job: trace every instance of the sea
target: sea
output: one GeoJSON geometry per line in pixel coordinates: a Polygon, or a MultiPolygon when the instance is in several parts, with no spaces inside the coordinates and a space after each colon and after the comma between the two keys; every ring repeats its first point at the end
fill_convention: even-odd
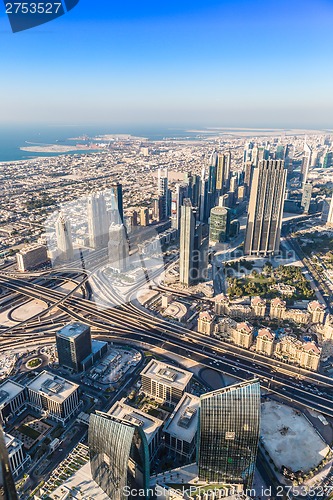
{"type": "MultiPolygon", "coordinates": [[[[75,151],[67,153],[46,153],[21,151],[21,147],[54,145],[55,144],[69,146],[78,144],[85,144],[85,140],[69,140],[74,138],[85,137],[93,138],[100,135],[113,134],[128,134],[133,136],[142,137],[152,140],[161,140],[164,138],[193,138],[198,134],[189,132],[185,129],[179,129],[171,127],[158,128],[154,127],[133,127],[129,126],[123,127],[108,126],[102,127],[84,126],[80,127],[74,126],[37,126],[7,126],[0,126],[0,162],[7,162],[31,159],[35,157],[44,157],[57,156],[66,154],[79,153],[79,151],[75,151]]],[[[87,149],[81,152],[87,153],[87,149]]]]}

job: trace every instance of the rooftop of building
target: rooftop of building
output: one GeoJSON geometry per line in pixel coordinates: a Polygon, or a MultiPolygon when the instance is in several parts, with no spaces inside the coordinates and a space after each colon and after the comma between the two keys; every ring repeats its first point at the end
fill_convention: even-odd
{"type": "Polygon", "coordinates": [[[32,390],[43,394],[47,396],[56,402],[61,403],[69,397],[73,393],[79,388],[79,385],[69,381],[61,377],[52,374],[44,370],[44,371],[38,374],[27,386],[27,388],[32,390]]]}
{"type": "Polygon", "coordinates": [[[121,401],[117,401],[109,411],[108,414],[123,420],[137,426],[142,428],[146,436],[148,444],[151,442],[156,433],[163,424],[163,421],[138,409],[132,407],[126,404],[123,398],[121,401]]]}
{"type": "Polygon", "coordinates": [[[200,311],[199,318],[202,320],[213,321],[213,317],[211,313],[208,311],[202,311],[201,313],[200,311]]]}
{"type": "Polygon", "coordinates": [[[169,384],[182,390],[184,390],[187,385],[190,381],[193,375],[191,372],[182,369],[165,363],[154,359],[152,359],[148,364],[142,371],[141,374],[164,383],[169,384]]]}
{"type": "Polygon", "coordinates": [[[324,311],[326,308],[325,304],[321,303],[320,302],[315,300],[316,301],[313,301],[309,302],[308,306],[309,310],[313,311],[318,310],[324,311]]]}
{"type": "Polygon", "coordinates": [[[6,404],[11,400],[14,398],[24,390],[23,386],[9,379],[0,385],[0,407],[6,404]]]}
{"type": "Polygon", "coordinates": [[[199,412],[199,408],[200,398],[194,395],[187,393],[185,393],[175,408],[165,425],[164,430],[173,436],[178,438],[187,442],[191,442],[197,432],[199,412]]]}
{"type": "Polygon", "coordinates": [[[19,250],[19,254],[24,255],[35,250],[40,249],[45,249],[46,252],[47,248],[45,245],[44,245],[36,243],[34,243],[27,245],[19,250]]]}
{"type": "Polygon", "coordinates": [[[255,305],[259,305],[263,304],[262,305],[266,304],[266,300],[263,298],[259,296],[256,296],[252,298],[251,303],[251,304],[255,306],[255,305]]]}
{"type": "Polygon", "coordinates": [[[276,337],[275,336],[274,332],[268,328],[262,328],[258,330],[258,337],[262,337],[260,338],[266,337],[270,340],[272,340],[276,337]]]}
{"type": "Polygon", "coordinates": [[[5,433],[4,436],[5,444],[9,454],[10,456],[11,452],[14,452],[22,446],[22,442],[17,438],[7,433],[5,433]]]}
{"type": "Polygon", "coordinates": [[[212,391],[204,394],[200,396],[200,400],[208,399],[211,397],[221,394],[229,392],[240,389],[244,387],[252,385],[252,386],[256,385],[260,386],[259,379],[253,378],[255,379],[240,382],[229,386],[212,391]]]}
{"type": "Polygon", "coordinates": [[[90,327],[85,324],[77,322],[73,322],[66,325],[60,330],[57,332],[57,336],[65,337],[66,338],[70,339],[74,339],[78,337],[89,329],[90,331],[90,327]]]}

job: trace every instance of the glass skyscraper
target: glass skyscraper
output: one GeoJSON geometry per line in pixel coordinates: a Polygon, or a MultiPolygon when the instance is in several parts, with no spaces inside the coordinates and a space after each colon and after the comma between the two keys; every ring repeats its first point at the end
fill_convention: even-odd
{"type": "Polygon", "coordinates": [[[59,363],[60,366],[64,366],[78,372],[82,371],[82,361],[91,354],[92,350],[91,336],[90,327],[82,323],[74,322],[64,327],[56,333],[56,340],[59,363]]]}
{"type": "Polygon", "coordinates": [[[245,489],[252,485],[259,440],[260,424],[260,385],[258,380],[254,379],[208,393],[201,396],[200,405],[199,427],[198,456],[199,480],[215,484],[243,484],[245,489]]]}
{"type": "Polygon", "coordinates": [[[133,497],[127,495],[127,490],[138,490],[147,492],[146,496],[141,498],[149,499],[149,479],[150,475],[149,450],[146,437],[138,421],[127,421],[102,412],[90,415],[89,432],[89,443],[92,478],[112,500],[128,500],[133,497]]]}

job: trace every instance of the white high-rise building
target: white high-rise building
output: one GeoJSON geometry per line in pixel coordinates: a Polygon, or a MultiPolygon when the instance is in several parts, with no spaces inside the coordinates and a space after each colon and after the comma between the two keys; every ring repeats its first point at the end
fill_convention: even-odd
{"type": "Polygon", "coordinates": [[[328,215],[326,225],[329,227],[333,227],[333,194],[332,196],[329,207],[328,215]]]}
{"type": "Polygon", "coordinates": [[[119,273],[125,272],[128,267],[129,251],[129,247],[126,233],[125,228],[123,224],[116,224],[112,223],[109,229],[109,242],[108,246],[109,262],[113,270],[119,273]]]}
{"type": "Polygon", "coordinates": [[[305,142],[304,147],[303,159],[302,160],[301,173],[302,187],[304,188],[305,183],[307,182],[309,170],[311,162],[312,151],[309,145],[305,142]]]}
{"type": "Polygon", "coordinates": [[[65,216],[61,211],[55,225],[56,239],[59,259],[65,262],[73,259],[74,254],[73,247],[71,228],[71,224],[69,220],[65,218],[65,216]]]}
{"type": "Polygon", "coordinates": [[[92,194],[88,199],[87,204],[88,225],[89,243],[90,247],[97,249],[103,248],[107,246],[108,242],[108,230],[109,228],[107,211],[105,198],[102,192],[92,194]]]}

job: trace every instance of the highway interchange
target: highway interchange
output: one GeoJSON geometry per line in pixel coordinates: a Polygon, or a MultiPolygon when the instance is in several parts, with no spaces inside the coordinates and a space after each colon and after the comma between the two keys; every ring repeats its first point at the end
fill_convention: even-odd
{"type": "MultiPolygon", "coordinates": [[[[56,330],[70,318],[89,324],[92,328],[93,336],[102,340],[120,340],[153,347],[161,347],[167,352],[174,353],[239,379],[248,379],[259,376],[262,387],[278,394],[289,401],[300,404],[329,416],[333,417],[333,383],[331,379],[323,375],[295,367],[218,340],[192,331],[180,324],[168,321],[153,315],[137,305],[133,299],[136,290],[142,285],[144,278],[134,286],[128,297],[127,303],[113,291],[108,290],[109,298],[115,306],[108,309],[101,307],[86,298],[74,296],[76,292],[86,285],[92,274],[85,271],[71,269],[67,271],[58,271],[55,276],[45,275],[43,279],[36,278],[28,280],[15,276],[15,273],[0,273],[0,285],[27,298],[36,298],[46,301],[49,305],[48,309],[26,321],[9,328],[1,328],[0,333],[0,350],[22,346],[50,341],[56,330]],[[49,287],[55,277],[58,281],[61,275],[63,280],[75,280],[76,287],[67,294],[49,287]],[[51,310],[62,311],[54,320],[47,317],[51,310]],[[40,283],[44,280],[48,287],[40,283]]],[[[94,274],[100,287],[103,282],[99,282],[98,273],[94,274]]]]}

